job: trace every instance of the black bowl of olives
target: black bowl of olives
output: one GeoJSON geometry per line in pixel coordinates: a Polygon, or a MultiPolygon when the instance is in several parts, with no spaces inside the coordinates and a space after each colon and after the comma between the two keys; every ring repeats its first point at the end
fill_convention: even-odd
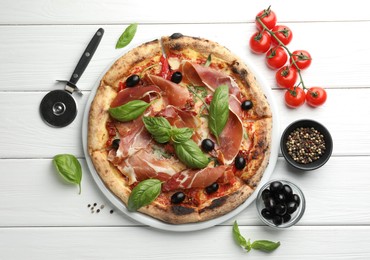
{"type": "Polygon", "coordinates": [[[283,180],[271,180],[262,186],[258,193],[256,201],[257,210],[260,218],[266,225],[276,228],[286,228],[295,225],[300,220],[304,213],[305,209],[305,198],[303,193],[299,187],[289,181],[283,180]]]}

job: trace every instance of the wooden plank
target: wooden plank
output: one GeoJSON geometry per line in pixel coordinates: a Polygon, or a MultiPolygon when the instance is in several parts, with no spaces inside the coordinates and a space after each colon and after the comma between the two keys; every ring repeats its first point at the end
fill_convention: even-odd
{"type": "Polygon", "coordinates": [[[90,259],[208,259],[244,259],[249,258],[262,260],[268,258],[285,260],[286,259],[300,259],[305,260],[320,259],[369,259],[370,255],[368,248],[370,241],[370,227],[323,227],[319,226],[307,227],[296,227],[282,231],[273,231],[263,227],[247,226],[241,226],[240,231],[248,239],[255,240],[266,239],[274,241],[280,241],[280,247],[271,253],[267,253],[255,250],[248,253],[242,250],[233,240],[231,226],[213,228],[200,232],[182,233],[160,232],[146,228],[130,227],[98,228],[14,228],[0,229],[0,258],[5,259],[90,259]]]}
{"type": "MultiPolygon", "coordinates": [[[[238,0],[229,5],[222,1],[215,1],[209,0],[203,1],[189,0],[186,4],[178,5],[169,0],[157,2],[148,0],[142,1],[139,5],[131,1],[119,1],[111,0],[102,2],[97,0],[77,3],[73,1],[51,1],[43,0],[33,1],[21,0],[16,2],[3,0],[0,12],[0,24],[85,24],[108,23],[128,23],[132,22],[149,23],[175,23],[223,22],[227,23],[234,22],[252,22],[257,13],[271,5],[271,1],[263,0],[252,2],[238,0]]],[[[288,21],[335,21],[368,20],[369,17],[365,7],[367,3],[365,0],[358,0],[350,2],[340,1],[319,1],[319,0],[300,2],[292,0],[281,2],[272,2],[272,8],[276,13],[280,22],[284,23],[288,21]]]]}
{"type": "MultiPolygon", "coordinates": [[[[64,183],[54,169],[51,160],[43,159],[30,159],[24,160],[16,159],[2,160],[0,162],[0,203],[1,207],[0,222],[0,227],[29,226],[133,226],[139,224],[130,219],[114,207],[99,190],[88,170],[85,160],[80,159],[83,169],[82,192],[79,196],[77,186],[64,183]],[[98,203],[93,214],[91,209],[94,203],[98,203]],[[114,213],[110,214],[110,209],[114,209],[114,213]],[[95,211],[99,208],[100,212],[95,211]],[[101,205],[105,206],[101,209],[101,205]]],[[[271,179],[288,179],[302,188],[307,201],[306,213],[297,225],[370,225],[370,189],[369,191],[370,181],[368,177],[370,166],[369,156],[363,157],[332,157],[325,166],[315,171],[303,173],[290,168],[283,159],[280,157],[271,179]]],[[[263,225],[258,218],[255,206],[253,202],[248,208],[224,225],[231,225],[235,219],[242,225],[263,225]]]]}
{"type": "MultiPolygon", "coordinates": [[[[0,56],[3,60],[0,64],[0,76],[2,80],[0,91],[29,91],[50,90],[64,87],[56,84],[56,79],[69,79],[71,74],[88,42],[97,29],[101,26],[105,29],[105,34],[99,47],[92,60],[78,84],[81,89],[90,90],[96,85],[104,70],[108,68],[118,57],[130,49],[142,43],[159,37],[163,35],[170,35],[175,32],[212,39],[227,47],[243,59],[253,69],[260,74],[271,88],[276,88],[275,72],[265,66],[264,55],[253,55],[249,50],[248,42],[255,29],[253,24],[201,24],[139,25],[138,31],[132,43],[126,48],[119,50],[114,48],[116,42],[126,25],[35,26],[0,26],[0,33],[2,37],[0,44],[0,56]]],[[[296,49],[306,49],[312,54],[313,61],[309,69],[303,71],[303,77],[307,86],[317,85],[327,88],[341,88],[370,87],[370,83],[367,76],[370,66],[368,59],[361,59],[357,58],[367,51],[365,45],[353,45],[351,37],[342,37],[342,31],[351,31],[352,35],[360,35],[369,29],[370,22],[357,23],[353,22],[339,23],[300,23],[288,24],[294,32],[294,37],[289,47],[292,51],[296,49]],[[312,41],[313,38],[322,40],[312,41]],[[352,46],[347,48],[342,46],[352,46]]]]}
{"type": "MultiPolygon", "coordinates": [[[[79,112],[74,122],[65,128],[51,128],[42,121],[39,112],[39,105],[43,97],[48,92],[0,92],[0,105],[2,109],[0,113],[0,158],[50,158],[59,153],[71,153],[83,158],[82,140],[82,120],[89,91],[82,96],[74,95],[78,105],[79,112]]],[[[370,89],[328,89],[328,101],[324,106],[314,109],[306,105],[298,109],[288,109],[284,103],[284,90],[274,90],[272,94],[278,111],[281,131],[293,121],[304,118],[314,119],[326,125],[331,133],[334,140],[334,155],[370,155],[370,123],[366,119],[370,113],[370,106],[367,105],[370,89]],[[340,115],[339,119],[332,115],[340,115]],[[356,116],[352,115],[355,110],[356,116]]]]}

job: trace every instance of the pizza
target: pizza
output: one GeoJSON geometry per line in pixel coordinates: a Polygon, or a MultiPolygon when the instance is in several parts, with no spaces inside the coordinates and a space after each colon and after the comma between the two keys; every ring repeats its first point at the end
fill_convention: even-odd
{"type": "Polygon", "coordinates": [[[96,171],[108,189],[129,208],[134,191],[136,200],[145,201],[151,190],[158,189],[155,197],[139,206],[135,210],[167,223],[178,224],[199,222],[219,217],[235,209],[248,199],[257,187],[269,162],[272,130],[272,113],[267,99],[253,74],[243,61],[225,47],[211,40],[176,33],[143,44],[134,48],[115,61],[102,78],[90,107],[88,119],[88,152],[96,171]]]}

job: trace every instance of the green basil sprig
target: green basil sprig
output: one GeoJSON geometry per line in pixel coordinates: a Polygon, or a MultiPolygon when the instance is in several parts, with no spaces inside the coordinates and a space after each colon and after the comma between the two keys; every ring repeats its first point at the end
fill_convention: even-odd
{"type": "Polygon", "coordinates": [[[128,206],[127,206],[129,211],[136,211],[140,208],[144,206],[148,205],[158,197],[160,193],[161,189],[162,182],[160,180],[156,179],[146,179],[148,180],[141,181],[132,191],[129,197],[128,202],[128,206]]]}
{"type": "Polygon", "coordinates": [[[76,184],[79,186],[79,194],[81,194],[81,187],[82,171],[81,166],[79,162],[75,156],[70,154],[60,154],[53,157],[53,163],[56,169],[60,176],[69,183],[76,184]]]}
{"type": "Polygon", "coordinates": [[[179,143],[174,143],[175,152],[179,159],[186,165],[191,168],[201,169],[206,167],[208,165],[209,161],[208,157],[204,154],[196,143],[191,139],[187,140],[187,141],[179,143]]]}
{"type": "Polygon", "coordinates": [[[165,143],[169,141],[170,141],[172,127],[168,121],[168,120],[163,117],[143,117],[143,121],[146,128],[149,133],[153,136],[154,140],[158,142],[159,143],[165,143]]]}
{"type": "Polygon", "coordinates": [[[193,134],[193,129],[185,127],[183,128],[178,128],[170,125],[167,119],[163,117],[143,117],[143,121],[145,126],[148,131],[158,143],[165,143],[171,141],[173,142],[176,154],[180,161],[190,168],[198,168],[198,169],[206,167],[208,165],[209,161],[208,157],[204,154],[198,146],[191,138],[193,134]]]}
{"type": "Polygon", "coordinates": [[[191,138],[193,134],[193,129],[185,127],[183,128],[179,128],[173,127],[171,130],[171,140],[175,143],[180,143],[185,142],[191,138]]]}
{"type": "Polygon", "coordinates": [[[132,100],[123,105],[117,107],[111,108],[108,111],[111,116],[115,119],[122,122],[125,122],[133,120],[137,118],[144,113],[146,109],[150,106],[150,105],[151,104],[141,100],[132,100]]]}
{"type": "Polygon", "coordinates": [[[271,252],[278,248],[280,246],[280,242],[275,242],[267,240],[257,240],[252,243],[251,243],[249,238],[248,242],[241,234],[237,223],[235,220],[233,227],[233,235],[234,239],[238,244],[240,246],[243,248],[248,252],[252,249],[259,250],[266,252],[271,252]]]}
{"type": "Polygon", "coordinates": [[[207,58],[206,63],[204,65],[205,67],[209,67],[212,61],[212,58],[210,53],[207,58]]]}
{"type": "Polygon", "coordinates": [[[229,90],[227,85],[220,85],[215,91],[211,102],[209,108],[209,120],[208,124],[209,128],[212,133],[216,138],[218,145],[219,143],[219,136],[225,127],[229,117],[229,90]]]}
{"type": "Polygon", "coordinates": [[[115,48],[117,49],[122,48],[126,46],[131,42],[135,35],[137,30],[137,23],[133,23],[128,26],[121,35],[116,44],[115,48]]]}

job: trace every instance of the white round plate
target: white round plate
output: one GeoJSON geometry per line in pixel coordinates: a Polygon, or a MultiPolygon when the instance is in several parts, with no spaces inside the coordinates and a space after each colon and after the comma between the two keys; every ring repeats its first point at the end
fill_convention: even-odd
{"type": "Polygon", "coordinates": [[[263,90],[267,98],[271,108],[273,120],[272,133],[271,153],[269,163],[257,188],[245,202],[232,211],[222,216],[206,221],[196,223],[182,224],[175,225],[166,223],[139,212],[132,212],[128,211],[124,203],[118,198],[107,188],[95,169],[88,152],[87,145],[88,117],[91,104],[94,98],[101,79],[112,65],[112,62],[106,69],[99,78],[91,92],[86,105],[83,118],[82,132],[83,148],[87,164],[92,176],[98,187],[110,202],[120,211],[133,220],[145,225],[162,230],[180,232],[202,230],[222,223],[234,217],[245,209],[255,200],[260,187],[268,181],[275,167],[278,155],[279,147],[279,137],[280,129],[276,105],[272,96],[272,91],[263,80],[261,76],[247,63],[246,64],[255,76],[263,90]]]}

